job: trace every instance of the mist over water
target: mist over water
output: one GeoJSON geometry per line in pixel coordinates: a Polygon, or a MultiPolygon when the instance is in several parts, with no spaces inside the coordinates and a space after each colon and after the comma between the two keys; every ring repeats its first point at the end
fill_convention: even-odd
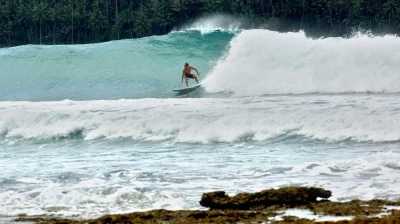
{"type": "Polygon", "coordinates": [[[212,15],[206,16],[199,18],[192,22],[188,23],[176,30],[183,32],[191,31],[195,31],[199,32],[203,34],[207,34],[215,32],[224,32],[237,33],[241,31],[246,27],[251,26],[255,26],[247,19],[233,16],[229,15],[216,14],[212,15]]]}
{"type": "Polygon", "coordinates": [[[392,36],[377,37],[361,34],[348,38],[309,39],[302,33],[280,33],[262,29],[246,29],[240,19],[218,15],[198,20],[167,35],[95,44],[46,46],[31,45],[0,49],[0,180],[0,219],[23,213],[30,215],[40,214],[82,217],[96,217],[104,214],[159,209],[200,209],[198,202],[203,192],[219,190],[235,193],[291,185],[323,187],[333,191],[333,200],[370,199],[377,198],[400,199],[400,100],[400,38],[392,36]],[[196,98],[172,95],[171,90],[180,85],[182,65],[186,61],[198,67],[205,82],[205,92],[197,93],[196,98]]]}

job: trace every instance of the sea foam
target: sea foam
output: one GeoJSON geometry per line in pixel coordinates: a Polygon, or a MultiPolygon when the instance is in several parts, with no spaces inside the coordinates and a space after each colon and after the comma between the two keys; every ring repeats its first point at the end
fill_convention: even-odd
{"type": "Polygon", "coordinates": [[[0,102],[0,132],[3,140],[49,140],[78,139],[85,140],[108,139],[129,139],[140,142],[201,143],[205,144],[219,142],[242,142],[253,141],[257,142],[294,139],[301,140],[307,139],[316,141],[333,142],[349,141],[360,142],[374,142],[379,143],[400,141],[400,122],[399,105],[397,101],[398,95],[329,95],[277,96],[265,97],[182,99],[152,99],[93,101],[24,102],[0,102]]]}

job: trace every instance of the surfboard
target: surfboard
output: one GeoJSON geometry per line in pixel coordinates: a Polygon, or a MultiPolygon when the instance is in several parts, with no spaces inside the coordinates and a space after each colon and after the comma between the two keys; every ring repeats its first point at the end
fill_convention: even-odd
{"type": "Polygon", "coordinates": [[[199,84],[185,88],[173,89],[173,93],[174,92],[179,95],[186,94],[190,93],[194,91],[202,86],[202,83],[199,83],[199,84]]]}

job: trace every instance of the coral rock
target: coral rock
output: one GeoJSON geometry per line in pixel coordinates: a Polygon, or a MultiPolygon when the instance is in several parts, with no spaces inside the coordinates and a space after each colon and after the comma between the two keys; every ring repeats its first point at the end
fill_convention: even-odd
{"type": "Polygon", "coordinates": [[[212,192],[203,194],[200,203],[203,207],[207,207],[211,209],[233,209],[238,210],[263,209],[272,206],[286,206],[291,207],[303,205],[307,205],[314,202],[319,198],[327,199],[331,196],[331,192],[320,188],[294,187],[285,187],[285,188],[265,190],[257,193],[241,193],[231,197],[229,196],[223,191],[212,192]]]}

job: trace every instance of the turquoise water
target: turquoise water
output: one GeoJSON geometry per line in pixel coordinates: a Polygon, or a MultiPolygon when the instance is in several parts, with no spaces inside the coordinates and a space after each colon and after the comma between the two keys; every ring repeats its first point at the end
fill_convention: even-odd
{"type": "Polygon", "coordinates": [[[86,45],[50,46],[24,46],[0,49],[0,170],[0,220],[24,213],[29,215],[48,214],[63,216],[94,217],[105,214],[156,209],[200,209],[198,202],[203,192],[221,190],[231,193],[291,185],[318,186],[333,190],[333,200],[384,198],[398,199],[400,182],[400,87],[400,42],[398,37],[390,36],[376,37],[360,34],[350,38],[309,39],[302,33],[279,33],[263,29],[241,30],[234,26],[229,30],[216,26],[213,19],[199,22],[185,31],[176,31],[167,35],[86,45]],[[179,86],[182,64],[187,61],[199,68],[205,82],[203,90],[194,95],[175,97],[171,90],[179,86]]]}
{"type": "Polygon", "coordinates": [[[196,65],[203,75],[207,74],[227,48],[233,34],[228,32],[216,32],[201,34],[198,30],[188,32],[174,32],[168,35],[149,37],[133,40],[126,40],[86,45],[74,45],[46,46],[30,45],[4,49],[0,49],[0,93],[0,100],[32,100],[36,101],[69,99],[74,100],[108,99],[152,97],[169,97],[173,96],[170,90],[179,86],[183,64],[187,61],[196,65]]]}

